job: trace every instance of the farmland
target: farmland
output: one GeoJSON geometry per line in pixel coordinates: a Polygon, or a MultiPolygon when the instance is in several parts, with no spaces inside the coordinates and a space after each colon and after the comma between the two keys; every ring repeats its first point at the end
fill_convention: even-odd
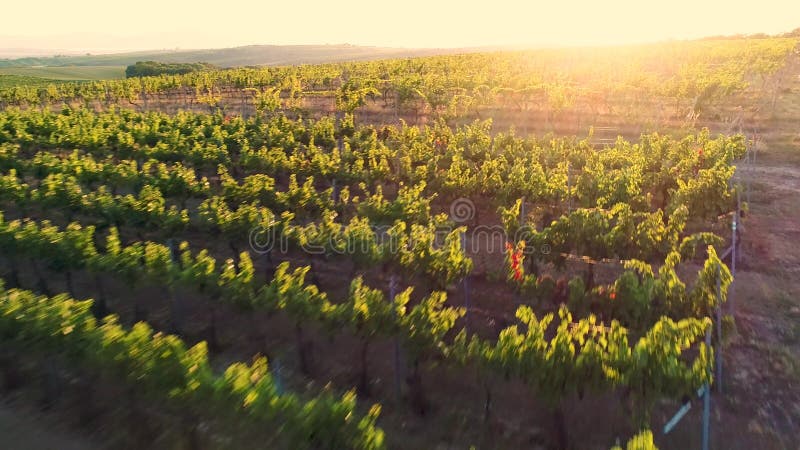
{"type": "Polygon", "coordinates": [[[797,39],[771,38],[688,41],[636,46],[481,53],[331,64],[232,69],[156,77],[0,86],[0,249],[4,282],[0,293],[0,389],[20,404],[38,404],[110,446],[177,448],[384,448],[609,448],[630,438],[660,448],[699,448],[701,423],[699,388],[713,391],[712,442],[715,448],[790,448],[797,445],[800,396],[791,279],[798,257],[774,234],[793,233],[792,199],[774,191],[795,188],[797,170],[779,165],[797,160],[800,83],[797,39]],[[689,399],[695,407],[669,434],[661,432],[665,422],[689,399]],[[767,324],[764,316],[772,307],[788,315],[767,324]],[[754,418],[749,402],[767,405],[754,418]]]}
{"type": "Polygon", "coordinates": [[[24,85],[25,86],[47,85],[49,84],[60,83],[60,81],[51,79],[36,77],[17,75],[9,75],[5,74],[0,76],[0,87],[7,88],[24,85]]]}
{"type": "Polygon", "coordinates": [[[56,80],[73,81],[96,80],[113,79],[124,78],[124,66],[84,66],[50,67],[40,66],[42,67],[16,67],[0,68],[0,75],[12,75],[36,78],[40,78],[49,79],[52,83],[56,80]]]}

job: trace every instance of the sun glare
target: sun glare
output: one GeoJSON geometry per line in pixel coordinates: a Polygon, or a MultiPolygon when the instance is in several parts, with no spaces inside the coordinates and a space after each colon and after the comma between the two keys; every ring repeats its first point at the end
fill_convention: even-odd
{"type": "Polygon", "coordinates": [[[739,6],[720,0],[702,2],[685,0],[644,2],[631,0],[546,2],[498,0],[489,2],[478,1],[440,2],[408,0],[387,8],[366,0],[295,2],[242,1],[230,8],[204,2],[143,0],[119,13],[102,0],[81,0],[69,2],[51,0],[35,2],[11,2],[3,7],[3,16],[15,18],[5,21],[0,32],[0,47],[42,47],[79,50],[101,49],[204,48],[259,44],[310,44],[341,43],[401,47],[450,47],[516,45],[552,46],[625,44],[738,33],[774,33],[792,30],[800,13],[800,3],[768,0],[749,6],[739,6]]]}

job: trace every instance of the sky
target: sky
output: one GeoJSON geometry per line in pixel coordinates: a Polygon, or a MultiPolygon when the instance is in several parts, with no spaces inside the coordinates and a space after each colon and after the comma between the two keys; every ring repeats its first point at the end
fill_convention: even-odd
{"type": "Polygon", "coordinates": [[[740,6],[729,0],[606,0],[584,1],[569,0],[527,1],[496,0],[472,1],[403,0],[396,2],[359,0],[227,1],[146,0],[128,1],[102,0],[25,0],[6,2],[0,10],[4,19],[0,28],[0,48],[55,49],[76,52],[94,52],[131,50],[216,48],[256,44],[343,44],[430,48],[511,45],[595,45],[636,43],[740,33],[781,33],[800,27],[800,0],[769,0],[749,1],[740,6]]]}

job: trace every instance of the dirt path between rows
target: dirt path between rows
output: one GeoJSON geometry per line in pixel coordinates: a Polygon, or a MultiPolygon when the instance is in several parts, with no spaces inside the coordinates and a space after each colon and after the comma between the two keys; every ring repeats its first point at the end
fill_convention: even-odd
{"type": "Polygon", "coordinates": [[[28,411],[18,405],[10,405],[0,401],[0,448],[12,450],[92,450],[98,447],[88,441],[85,437],[76,435],[72,431],[59,429],[46,417],[41,417],[28,411]]]}
{"type": "Polygon", "coordinates": [[[763,125],[764,136],[759,146],[759,157],[754,165],[739,165],[737,179],[745,185],[750,182],[749,214],[744,220],[742,261],[738,265],[726,312],[734,315],[738,332],[724,352],[723,394],[717,396],[718,408],[716,426],[717,445],[711,448],[745,448],[740,445],[725,446],[726,441],[738,445],[737,436],[749,435],[745,441],[755,438],[759,448],[800,450],[800,78],[793,76],[790,86],[785,89],[776,108],[774,117],[763,125]]]}
{"type": "Polygon", "coordinates": [[[752,176],[755,183],[764,185],[768,190],[777,192],[786,191],[800,193],[800,168],[781,166],[764,166],[757,163],[753,166],[741,165],[736,169],[742,178],[752,176]]]}

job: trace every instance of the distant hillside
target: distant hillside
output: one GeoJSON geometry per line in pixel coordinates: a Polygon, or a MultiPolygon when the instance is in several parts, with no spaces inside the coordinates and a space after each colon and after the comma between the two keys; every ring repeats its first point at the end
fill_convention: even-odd
{"type": "Polygon", "coordinates": [[[342,45],[257,45],[219,49],[172,51],[149,51],[102,55],[59,56],[47,57],[31,57],[11,59],[0,59],[0,68],[45,66],[52,67],[75,66],[125,66],[146,60],[161,62],[186,63],[202,61],[222,67],[228,67],[254,65],[275,65],[306,64],[402,57],[425,56],[490,50],[489,48],[435,49],[411,49],[342,45]]]}

